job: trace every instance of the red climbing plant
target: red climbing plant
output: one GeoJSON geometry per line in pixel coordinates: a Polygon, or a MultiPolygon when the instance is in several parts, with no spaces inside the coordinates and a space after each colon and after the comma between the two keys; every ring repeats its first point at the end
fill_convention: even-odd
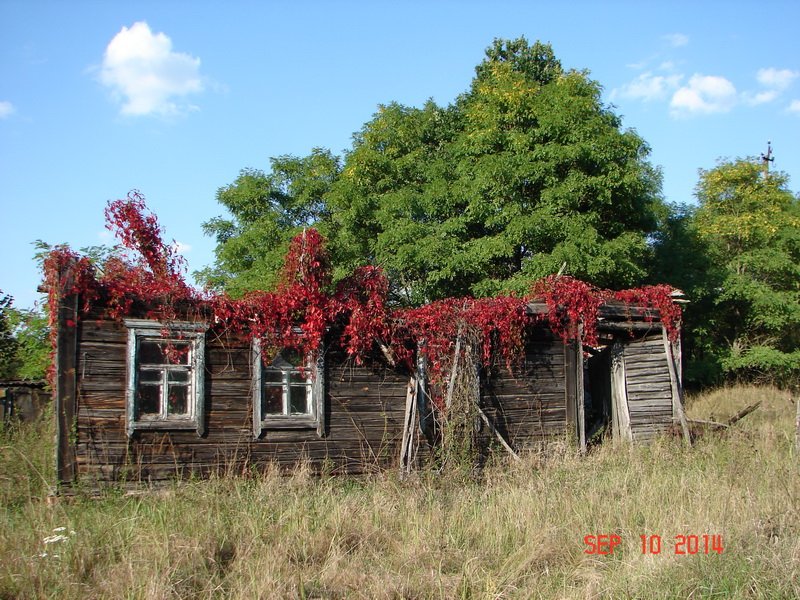
{"type": "Polygon", "coordinates": [[[532,291],[534,296],[544,299],[548,308],[548,319],[551,329],[565,340],[574,339],[578,336],[578,326],[583,325],[582,339],[589,345],[597,345],[597,331],[596,327],[599,308],[604,302],[605,294],[593,286],[584,282],[568,276],[557,276],[553,275],[538,281],[533,285],[532,291]]]}
{"type": "MultiPolygon", "coordinates": [[[[657,310],[661,321],[668,334],[669,338],[673,341],[677,338],[682,315],[681,307],[674,301],[673,295],[675,291],[671,286],[663,285],[647,286],[614,292],[613,297],[618,300],[631,305],[637,305],[657,310]]],[[[651,321],[655,320],[655,314],[647,313],[644,318],[651,321]]]]}
{"type": "Polygon", "coordinates": [[[448,298],[416,308],[391,309],[388,300],[389,282],[380,267],[362,266],[334,287],[323,235],[309,227],[292,240],[276,291],[255,291],[235,300],[224,294],[200,293],[184,282],[185,264],[175,246],[163,243],[163,230],[138,191],[132,192],[124,199],[110,202],[105,212],[108,228],[114,232],[125,250],[109,258],[99,270],[90,261],[65,247],[56,247],[44,261],[44,273],[52,307],[58,306],[58,298],[77,293],[85,313],[99,300],[114,319],[142,312],[167,324],[179,317],[209,321],[212,328],[260,340],[266,361],[282,348],[290,347],[307,354],[317,352],[328,329],[338,333],[340,346],[358,363],[378,346],[391,361],[412,368],[417,350],[426,358],[430,382],[439,387],[451,371],[457,343],[460,338],[487,367],[495,356],[501,357],[509,367],[524,355],[525,337],[530,325],[541,320],[566,341],[577,338],[582,325],[582,343],[596,346],[599,307],[614,300],[654,310],[644,316],[655,319],[655,309],[673,339],[680,321],[680,308],[673,303],[669,286],[651,286],[620,292],[601,290],[569,276],[551,276],[533,284],[529,297],[502,296],[493,298],[448,298]],[[546,315],[535,314],[528,305],[535,300],[546,302],[546,315]]]}

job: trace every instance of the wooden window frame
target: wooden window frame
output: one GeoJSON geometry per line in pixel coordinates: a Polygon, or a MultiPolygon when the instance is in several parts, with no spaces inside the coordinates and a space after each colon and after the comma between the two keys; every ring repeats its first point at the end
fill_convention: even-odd
{"type": "MultiPolygon", "coordinates": [[[[165,324],[155,320],[135,319],[125,319],[125,324],[128,329],[126,406],[127,433],[129,438],[138,430],[195,430],[200,437],[205,433],[204,414],[205,396],[204,392],[205,354],[205,334],[207,327],[206,323],[184,322],[172,322],[165,324]],[[189,392],[187,396],[187,413],[178,415],[169,414],[162,397],[158,414],[142,418],[137,413],[137,392],[139,385],[140,362],[139,357],[139,345],[141,340],[189,343],[190,358],[186,369],[189,373],[189,392]],[[169,335],[164,336],[165,330],[169,335]]],[[[167,378],[170,368],[166,365],[163,369],[163,377],[167,378]]]]}
{"type": "Polygon", "coordinates": [[[271,368],[263,364],[260,341],[255,339],[252,346],[253,398],[253,433],[254,439],[259,439],[265,430],[292,429],[315,429],[321,438],[324,434],[325,387],[324,382],[325,371],[324,352],[321,348],[315,359],[311,358],[307,361],[309,395],[308,405],[311,409],[311,413],[297,414],[289,414],[288,409],[288,390],[289,382],[286,378],[281,386],[288,388],[283,390],[284,414],[262,414],[262,400],[265,383],[263,375],[264,371],[271,368]]]}

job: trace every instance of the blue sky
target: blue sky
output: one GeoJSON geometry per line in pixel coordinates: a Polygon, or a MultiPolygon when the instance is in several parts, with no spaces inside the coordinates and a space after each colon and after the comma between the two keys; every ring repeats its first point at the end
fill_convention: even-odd
{"type": "Polygon", "coordinates": [[[103,211],[107,201],[140,189],[171,239],[179,241],[192,271],[213,262],[213,241],[202,234],[201,223],[223,212],[214,199],[217,189],[232,182],[243,167],[268,169],[270,157],[285,154],[305,155],[316,145],[341,153],[381,103],[396,102],[419,107],[428,97],[444,105],[466,90],[486,47],[497,37],[547,41],[566,68],[588,69],[627,128],[635,129],[652,147],[651,161],[663,169],[665,200],[690,203],[700,168],[713,168],[718,158],[760,155],[771,139],[775,156],[774,167],[790,174],[792,190],[800,189],[800,3],[792,1],[660,2],[457,2],[49,2],[0,0],[0,289],[13,295],[17,306],[28,307],[36,301],[39,280],[32,242],[68,243],[74,248],[112,242],[104,228],[103,211]]]}

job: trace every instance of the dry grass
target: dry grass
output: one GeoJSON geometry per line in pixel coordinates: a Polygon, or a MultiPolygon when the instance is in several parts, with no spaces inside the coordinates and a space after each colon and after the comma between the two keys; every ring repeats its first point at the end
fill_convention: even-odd
{"type": "Polygon", "coordinates": [[[582,458],[565,450],[550,456],[530,455],[518,463],[491,465],[480,482],[424,473],[401,482],[392,473],[363,479],[313,478],[301,470],[291,478],[269,473],[261,477],[183,482],[165,491],[132,497],[110,492],[99,501],[80,497],[50,507],[45,501],[52,454],[46,425],[3,431],[0,484],[0,598],[700,598],[800,598],[800,479],[794,445],[794,409],[785,393],[765,388],[728,388],[690,399],[688,411],[692,417],[724,419],[758,398],[764,405],[724,436],[707,436],[688,450],[676,439],[663,439],[649,447],[605,446],[582,458]],[[673,542],[676,534],[722,534],[725,552],[676,557],[673,542]],[[584,535],[615,532],[624,541],[612,556],[585,555],[584,535]],[[660,555],[642,555],[639,535],[660,534],[664,545],[660,555]],[[44,539],[58,534],[66,539],[45,544],[44,539]]]}

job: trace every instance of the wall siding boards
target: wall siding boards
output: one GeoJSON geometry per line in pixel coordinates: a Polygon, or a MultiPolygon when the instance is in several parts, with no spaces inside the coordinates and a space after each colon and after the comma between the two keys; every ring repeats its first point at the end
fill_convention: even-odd
{"type": "Polygon", "coordinates": [[[637,441],[649,441],[669,430],[673,423],[673,398],[669,368],[659,327],[657,332],[645,335],[639,339],[627,341],[623,347],[628,405],[632,438],[637,441]]]}
{"type": "MultiPolygon", "coordinates": [[[[324,406],[319,427],[264,429],[259,437],[253,438],[253,366],[251,342],[245,338],[210,331],[205,334],[202,437],[195,430],[143,429],[134,431],[129,438],[126,428],[126,400],[128,328],[96,306],[78,322],[76,301],[62,302],[57,360],[59,407],[58,477],[60,483],[164,482],[178,477],[257,472],[275,465],[287,471],[305,463],[315,472],[358,474],[399,466],[407,404],[410,373],[403,369],[390,367],[379,353],[357,366],[341,349],[331,346],[325,349],[324,406]]],[[[480,373],[480,406],[492,427],[476,422],[485,445],[497,443],[499,435],[515,453],[567,438],[582,446],[588,425],[580,422],[586,405],[584,386],[594,387],[592,393],[610,397],[603,406],[611,406],[611,353],[605,351],[590,369],[605,375],[584,378],[585,357],[578,343],[565,343],[542,325],[532,328],[522,361],[510,366],[498,361],[480,373]]],[[[623,349],[628,438],[647,441],[669,429],[674,419],[674,382],[669,369],[659,323],[610,334],[623,349]]],[[[409,461],[415,467],[428,461],[433,451],[415,420],[416,435],[409,461]]],[[[611,411],[598,405],[593,412],[612,420],[611,411]]],[[[614,308],[629,320],[629,312],[614,308]]]]}
{"type": "Polygon", "coordinates": [[[326,352],[325,436],[321,437],[314,428],[268,430],[256,441],[252,435],[252,371],[250,343],[245,340],[207,334],[205,346],[205,434],[199,438],[196,432],[163,429],[136,431],[129,440],[125,428],[127,327],[95,310],[84,319],[77,345],[78,396],[75,477],[64,477],[65,482],[76,478],[101,483],[130,479],[157,482],[181,476],[231,472],[238,473],[265,468],[270,462],[288,470],[306,462],[315,471],[327,470],[338,473],[361,473],[385,468],[394,464],[398,455],[408,379],[408,374],[390,368],[378,357],[358,367],[341,352],[326,352]]]}

